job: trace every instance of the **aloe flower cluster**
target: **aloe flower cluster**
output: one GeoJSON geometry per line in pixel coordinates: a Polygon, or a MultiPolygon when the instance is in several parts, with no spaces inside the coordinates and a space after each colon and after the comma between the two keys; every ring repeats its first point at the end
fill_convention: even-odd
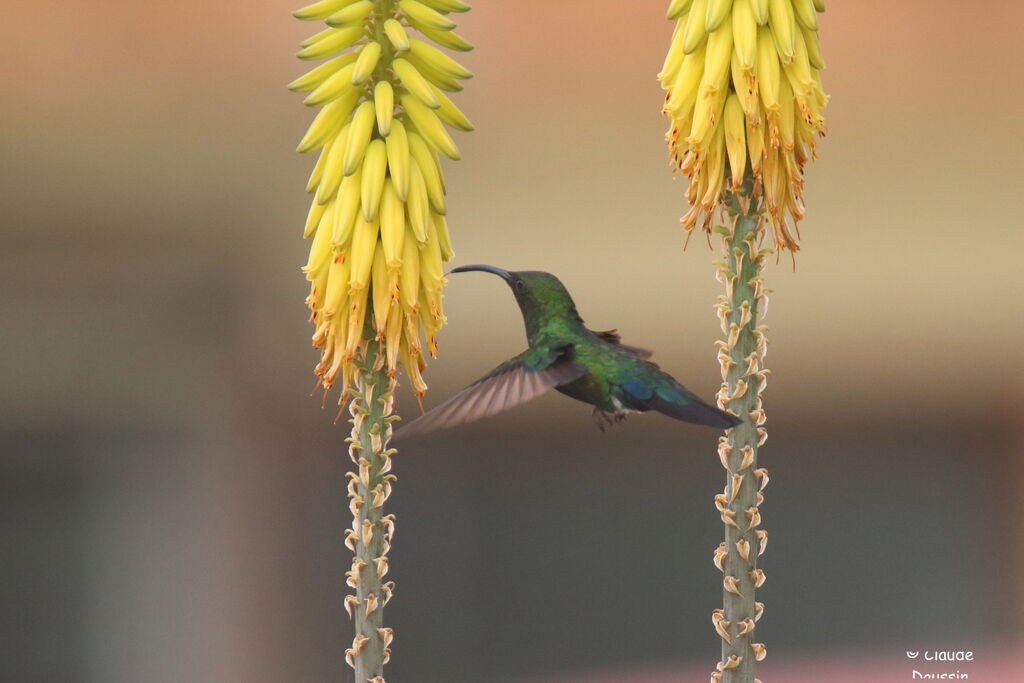
{"type": "Polygon", "coordinates": [[[659,77],[666,94],[663,112],[672,122],[667,136],[673,165],[690,179],[687,196],[691,209],[680,222],[688,233],[698,226],[708,232],[724,191],[738,191],[748,171],[756,181],[752,194],[756,198],[763,196],[777,248],[798,249],[796,223],[803,218],[803,167],[815,154],[815,138],[826,132],[822,111],[827,102],[819,72],[825,67],[819,45],[817,13],[825,10],[821,0],[672,0],[667,15],[676,24],[668,54],[659,77]]]}
{"type": "Polygon", "coordinates": [[[322,21],[327,26],[301,43],[300,60],[326,60],[288,85],[291,90],[308,93],[303,103],[320,109],[298,147],[300,153],[320,152],[306,188],[313,196],[303,234],[312,240],[308,262],[303,269],[311,285],[307,300],[315,330],[312,343],[322,351],[315,371],[326,391],[341,378],[342,392],[351,385],[356,358],[368,338],[383,342],[389,375],[402,363],[418,396],[424,394],[424,341],[429,354],[436,354],[436,334],[445,321],[441,299],[445,281],[442,262],[452,259],[452,250],[446,220],[445,184],[438,155],[457,160],[461,154],[445,126],[469,132],[473,126],[445,93],[459,91],[472,73],[436,46],[465,51],[473,47],[452,30],[455,26],[448,13],[469,10],[469,6],[457,0],[322,0],[293,13],[299,20],[322,21]]]}

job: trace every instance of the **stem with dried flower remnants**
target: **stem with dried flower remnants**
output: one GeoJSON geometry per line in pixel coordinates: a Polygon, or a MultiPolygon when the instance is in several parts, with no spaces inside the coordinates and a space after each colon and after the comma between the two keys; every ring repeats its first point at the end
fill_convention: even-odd
{"type": "Polygon", "coordinates": [[[722,237],[723,260],[718,262],[717,279],[725,285],[726,291],[717,307],[726,340],[717,342],[723,384],[718,396],[719,406],[739,416],[743,421],[719,440],[719,456],[727,474],[725,491],[714,498],[725,526],[725,540],[714,553],[714,562],[723,573],[723,608],[712,611],[712,621],[722,640],[722,657],[711,680],[727,683],[751,683],[755,682],[756,663],[765,657],[765,646],[755,640],[756,623],[762,614],[763,604],[755,601],[755,591],[765,580],[764,572],[757,567],[757,559],[767,545],[767,532],[761,529],[759,508],[763,500],[762,490],[768,481],[767,470],[757,468],[757,449],[768,437],[763,426],[765,417],[760,396],[765,387],[768,371],[762,367],[767,344],[764,327],[760,323],[768,303],[761,272],[764,258],[771,251],[757,249],[765,228],[757,200],[749,199],[749,193],[732,193],[726,201],[732,225],[715,229],[722,237]]]}
{"type": "Polygon", "coordinates": [[[358,471],[349,473],[348,493],[354,522],[346,537],[346,544],[355,554],[351,570],[347,575],[347,584],[356,589],[356,595],[346,596],[345,605],[355,622],[355,636],[351,648],[346,650],[346,660],[355,670],[355,680],[360,682],[385,683],[383,668],[390,657],[390,645],[393,629],[383,627],[382,610],[392,596],[394,582],[382,582],[388,570],[388,554],[394,531],[394,515],[384,515],[383,506],[392,491],[391,456],[397,451],[386,448],[392,429],[395,382],[388,374],[381,342],[371,341],[364,345],[363,357],[358,360],[353,386],[349,391],[352,397],[350,408],[352,432],[348,440],[350,456],[358,471]]]}

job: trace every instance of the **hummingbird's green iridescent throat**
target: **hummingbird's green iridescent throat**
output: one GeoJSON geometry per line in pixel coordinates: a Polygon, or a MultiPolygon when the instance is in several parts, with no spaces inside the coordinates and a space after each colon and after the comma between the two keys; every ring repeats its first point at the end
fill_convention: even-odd
{"type": "Polygon", "coordinates": [[[593,406],[594,419],[602,430],[630,413],[654,410],[679,420],[724,429],[740,424],[739,417],[706,403],[649,360],[651,351],[623,344],[616,330],[597,332],[586,327],[568,291],[556,276],[543,271],[509,271],[492,265],[469,265],[452,269],[451,274],[478,271],[498,275],[509,285],[522,311],[529,349],[505,362],[437,407],[396,431],[395,438],[405,438],[437,429],[462,424],[503,411],[533,398],[551,389],[593,406]]]}

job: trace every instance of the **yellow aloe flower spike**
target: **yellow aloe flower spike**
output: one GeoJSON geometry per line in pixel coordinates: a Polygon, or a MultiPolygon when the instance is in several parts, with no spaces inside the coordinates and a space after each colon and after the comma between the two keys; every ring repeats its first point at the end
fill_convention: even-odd
{"type": "Polygon", "coordinates": [[[715,208],[721,204],[722,193],[738,189],[736,181],[752,174],[751,199],[762,201],[768,210],[775,246],[779,249],[799,250],[796,225],[802,216],[803,169],[807,160],[815,158],[815,139],[828,131],[821,111],[828,99],[820,87],[820,71],[824,66],[817,35],[819,4],[808,0],[697,0],[671,2],[667,15],[677,23],[660,77],[666,95],[663,112],[671,122],[667,137],[673,167],[691,179],[690,210],[680,222],[688,233],[697,227],[710,233],[715,208]],[[742,155],[737,145],[742,134],[734,111],[737,103],[757,135],[746,135],[746,150],[742,155]],[[723,157],[730,182],[722,183],[716,176],[723,157]],[[723,136],[717,131],[727,126],[723,136]]]}
{"type": "MultiPolygon", "coordinates": [[[[305,42],[299,54],[302,59],[328,58],[288,85],[291,90],[307,93],[305,104],[321,108],[299,146],[300,153],[322,150],[306,189],[315,196],[304,226],[304,236],[312,238],[317,260],[326,262],[328,253],[360,259],[347,267],[363,275],[354,284],[369,283],[369,267],[380,248],[388,270],[399,271],[404,265],[402,241],[409,227],[421,253],[438,231],[430,229],[432,214],[446,214],[445,187],[438,153],[457,160],[460,154],[445,125],[457,130],[473,130],[470,121],[442,91],[455,80],[473,77],[471,71],[430,42],[458,51],[472,48],[451,32],[453,13],[465,11],[469,6],[455,0],[400,0],[322,0],[293,13],[302,20],[326,22],[326,27],[305,42]],[[378,224],[385,239],[373,245],[358,239],[358,252],[347,245],[364,233],[359,227],[378,224]],[[381,225],[381,206],[387,213],[386,225],[381,225]]],[[[324,293],[315,289],[331,286],[331,270],[311,261],[306,270],[311,286],[312,319],[317,326],[328,325],[320,335],[352,353],[364,341],[350,319],[323,320],[324,293]],[[350,329],[359,339],[348,339],[350,329]]],[[[355,314],[377,326],[397,325],[424,335],[429,331],[419,323],[419,310],[403,310],[402,318],[355,309],[355,314]]],[[[330,389],[336,377],[353,378],[354,364],[343,359],[347,372],[328,377],[323,362],[317,366],[324,389],[330,389]]],[[[408,344],[417,368],[410,374],[420,380],[423,359],[418,356],[422,343],[408,344]]],[[[432,257],[451,258],[450,244],[424,252],[432,257]]],[[[392,353],[388,371],[393,378],[402,353],[392,353]]],[[[387,329],[373,330],[373,338],[388,339],[387,329]]],[[[440,262],[430,265],[430,272],[441,272],[440,262]]],[[[370,298],[366,305],[372,307],[379,299],[370,298]]],[[[348,399],[343,386],[340,403],[348,399]]],[[[325,345],[322,354],[334,353],[325,345]]],[[[418,300],[418,292],[405,299],[418,300]]]]}

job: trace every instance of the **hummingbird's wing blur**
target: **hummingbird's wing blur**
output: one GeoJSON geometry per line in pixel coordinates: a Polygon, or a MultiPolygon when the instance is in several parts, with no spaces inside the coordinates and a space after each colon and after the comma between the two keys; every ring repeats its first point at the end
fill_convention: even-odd
{"type": "Polygon", "coordinates": [[[396,431],[392,440],[403,439],[436,430],[464,424],[498,413],[535,398],[549,389],[568,383],[587,373],[586,367],[572,363],[570,346],[549,352],[547,359],[538,358],[538,351],[531,350],[510,359],[436,407],[396,431]]]}
{"type": "Polygon", "coordinates": [[[653,351],[621,343],[621,337],[616,329],[602,331],[592,331],[593,333],[606,342],[617,345],[622,350],[636,357],[643,359],[649,358],[653,355],[653,351]]]}

